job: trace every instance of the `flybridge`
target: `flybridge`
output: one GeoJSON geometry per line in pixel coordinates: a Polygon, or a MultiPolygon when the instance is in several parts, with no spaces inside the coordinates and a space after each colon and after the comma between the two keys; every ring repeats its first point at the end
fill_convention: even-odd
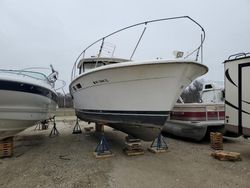
{"type": "MultiPolygon", "coordinates": [[[[151,23],[168,21],[173,20],[182,19],[186,19],[190,21],[200,28],[201,30],[201,41],[197,48],[196,48],[185,56],[184,58],[187,58],[192,55],[196,53],[196,55],[195,60],[198,61],[200,54],[200,59],[202,63],[203,45],[205,38],[205,31],[201,25],[196,21],[190,17],[188,16],[179,16],[177,17],[173,17],[158,19],[145,21],[122,28],[111,33],[97,40],[85,48],[79,55],[75,61],[73,67],[71,75],[71,80],[73,80],[76,76],[76,70],[79,59],[82,57],[82,61],[84,61],[86,52],[88,50],[96,44],[100,43],[100,47],[96,58],[101,58],[103,53],[106,50],[103,45],[107,43],[107,38],[108,38],[116,34],[129,29],[144,25],[144,27],[137,41],[129,58],[127,59],[132,60],[133,57],[145,33],[147,29],[151,23]]],[[[108,51],[111,52],[112,56],[114,55],[115,46],[110,45],[110,43],[108,43],[109,48],[108,51]]],[[[99,61],[97,61],[96,66],[98,62],[99,61]]]]}

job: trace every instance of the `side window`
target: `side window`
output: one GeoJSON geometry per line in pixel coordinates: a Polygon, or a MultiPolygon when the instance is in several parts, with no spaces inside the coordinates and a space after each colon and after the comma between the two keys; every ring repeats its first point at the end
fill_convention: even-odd
{"type": "Polygon", "coordinates": [[[82,64],[79,68],[79,74],[83,73],[84,71],[84,64],[82,64]]]}
{"type": "Polygon", "coordinates": [[[213,88],[211,84],[207,84],[206,86],[205,84],[205,89],[212,89],[213,88]]]}
{"type": "Polygon", "coordinates": [[[79,89],[82,88],[81,84],[79,83],[75,86],[79,89]]]}
{"type": "Polygon", "coordinates": [[[82,72],[85,72],[85,67],[83,63],[81,68],[82,70],[82,72]]]}
{"type": "Polygon", "coordinates": [[[79,69],[79,74],[81,74],[82,69],[82,65],[79,69]]]}

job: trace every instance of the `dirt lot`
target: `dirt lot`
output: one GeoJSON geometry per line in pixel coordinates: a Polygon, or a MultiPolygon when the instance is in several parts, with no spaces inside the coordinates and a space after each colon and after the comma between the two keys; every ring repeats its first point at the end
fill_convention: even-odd
{"type": "MultiPolygon", "coordinates": [[[[246,140],[242,138],[224,140],[224,150],[240,152],[242,157],[242,161],[235,162],[221,161],[215,159],[210,156],[211,151],[208,141],[198,143],[182,140],[175,138],[167,138],[167,143],[169,148],[167,153],[155,154],[145,151],[145,154],[141,156],[127,157],[123,152],[125,134],[105,127],[106,136],[115,156],[111,158],[103,159],[94,159],[93,152],[98,142],[98,135],[93,133],[91,135],[81,134],[76,135],[71,133],[75,122],[72,118],[62,121],[63,118],[57,120],[57,125],[60,135],[53,138],[48,138],[52,125],[46,130],[40,131],[36,130],[32,127],[17,135],[15,139],[15,145],[14,156],[11,158],[0,159],[0,187],[8,188],[19,187],[89,187],[176,187],[194,188],[197,187],[250,187],[250,140],[246,140]]],[[[143,142],[143,147],[146,149],[152,143],[143,142]]],[[[80,122],[81,127],[90,126],[82,122],[80,122]]]]}

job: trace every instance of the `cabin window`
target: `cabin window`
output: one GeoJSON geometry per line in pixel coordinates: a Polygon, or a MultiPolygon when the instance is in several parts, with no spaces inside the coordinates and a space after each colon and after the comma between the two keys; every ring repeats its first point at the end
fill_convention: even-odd
{"type": "Polygon", "coordinates": [[[79,68],[79,74],[83,73],[84,71],[84,65],[81,65],[79,68]]]}
{"type": "Polygon", "coordinates": [[[79,89],[82,88],[81,84],[79,83],[75,86],[79,89]]]}
{"type": "MultiPolygon", "coordinates": [[[[82,71],[84,72],[90,70],[94,68],[96,68],[96,62],[92,62],[90,63],[84,63],[83,70],[82,71]]],[[[98,67],[105,65],[103,62],[98,62],[97,64],[97,68],[98,67]]]]}
{"type": "Polygon", "coordinates": [[[205,84],[205,89],[212,89],[212,85],[210,84],[206,85],[205,84]]]}

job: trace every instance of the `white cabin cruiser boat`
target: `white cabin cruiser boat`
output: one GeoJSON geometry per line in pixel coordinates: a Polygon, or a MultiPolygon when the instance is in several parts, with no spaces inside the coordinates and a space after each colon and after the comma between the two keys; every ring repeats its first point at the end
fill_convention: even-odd
{"type": "MultiPolygon", "coordinates": [[[[165,19],[149,21],[133,25],[117,31],[100,39],[89,46],[80,54],[75,63],[72,73],[72,81],[69,87],[72,96],[77,117],[88,122],[94,122],[98,124],[104,124],[126,133],[137,138],[145,140],[153,140],[159,133],[176,101],[183,90],[187,86],[196,78],[206,73],[208,69],[205,65],[201,64],[194,60],[178,59],[171,60],[159,59],[140,61],[132,60],[132,57],[145,31],[145,28],[130,58],[126,59],[111,57],[103,57],[101,53],[103,49],[104,41],[110,36],[126,29],[140,25],[149,25],[149,23],[163,21],[178,18],[168,18],[165,19]],[[86,50],[98,42],[102,43],[97,57],[84,58],[80,59],[81,55],[85,55],[86,50]],[[79,75],[75,75],[76,66],[79,70],[79,75]]],[[[187,18],[193,20],[188,17],[177,17],[180,18],[187,18]]],[[[201,49],[201,44],[197,49],[201,49]]]]}
{"type": "Polygon", "coordinates": [[[13,136],[18,133],[40,121],[47,120],[53,116],[56,110],[57,104],[57,95],[54,89],[54,82],[56,81],[58,73],[52,69],[52,73],[48,76],[45,75],[39,72],[28,71],[24,70],[8,70],[0,69],[0,140],[8,137],[13,136]]]}

